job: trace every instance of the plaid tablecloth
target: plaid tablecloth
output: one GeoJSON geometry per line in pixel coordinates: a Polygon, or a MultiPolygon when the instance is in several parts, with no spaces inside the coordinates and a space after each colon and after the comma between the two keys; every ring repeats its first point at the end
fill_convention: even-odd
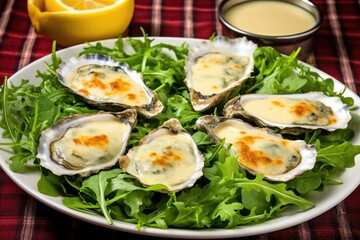
{"type": "MultiPolygon", "coordinates": [[[[82,239],[86,238],[95,239],[154,239],[154,237],[139,236],[96,226],[73,218],[58,212],[44,205],[28,195],[21,189],[0,169],[0,239],[82,239]]],[[[344,83],[351,89],[360,94],[360,2],[356,0],[318,0],[313,2],[318,3],[324,14],[324,21],[316,39],[314,53],[308,60],[318,68],[344,83]]],[[[163,36],[209,38],[212,34],[221,32],[221,27],[216,15],[216,8],[221,0],[136,0],[136,7],[134,17],[126,35],[131,36],[141,36],[140,26],[151,36],[163,36]]],[[[37,35],[31,25],[27,13],[26,0],[0,0],[0,81],[2,82],[5,76],[9,77],[24,66],[50,53],[52,41],[44,36],[37,35]]],[[[283,230],[251,237],[247,239],[360,239],[360,191],[358,187],[348,198],[330,210],[309,221],[293,227],[283,230]]]]}

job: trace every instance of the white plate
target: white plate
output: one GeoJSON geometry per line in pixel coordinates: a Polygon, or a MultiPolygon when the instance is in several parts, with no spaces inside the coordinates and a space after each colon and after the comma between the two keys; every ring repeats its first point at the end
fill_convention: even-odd
{"type": "MultiPolygon", "coordinates": [[[[10,170],[7,162],[11,154],[4,151],[0,151],[0,165],[13,181],[29,194],[41,202],[56,210],[75,218],[108,228],[137,234],[176,238],[218,239],[220,238],[241,237],[261,234],[288,228],[316,217],[335,206],[353,192],[360,183],[360,171],[359,156],[357,156],[356,162],[356,166],[340,173],[338,177],[344,183],[336,186],[327,186],[324,192],[315,192],[311,193],[308,199],[316,203],[316,207],[304,212],[300,212],[297,208],[290,207],[284,212],[283,216],[258,224],[241,226],[234,229],[191,230],[189,229],[167,229],[145,228],[138,230],[135,224],[132,224],[116,221],[111,225],[108,224],[104,217],[89,215],[68,208],[63,205],[61,197],[54,198],[39,193],[36,186],[39,176],[38,167],[27,166],[21,173],[15,173],[10,170]]],[[[51,63],[51,57],[48,55],[28,65],[13,75],[9,80],[13,83],[18,84],[23,79],[29,79],[31,83],[37,84],[39,80],[35,78],[36,70],[45,70],[45,66],[44,62],[51,63]]],[[[175,45],[179,45],[185,42],[192,46],[196,45],[203,40],[197,39],[156,37],[154,43],[164,42],[175,45]]],[[[57,56],[64,60],[76,55],[82,50],[85,45],[84,44],[57,51],[57,56]]],[[[346,89],[346,95],[352,97],[355,101],[355,106],[360,106],[360,98],[352,91],[346,89]]],[[[115,40],[107,40],[101,42],[104,46],[113,47],[115,40]]],[[[329,78],[330,76],[323,72],[310,66],[312,70],[318,72],[323,78],[329,78]]],[[[358,133],[360,132],[360,124],[355,124],[353,120],[351,126],[358,133]]],[[[335,80],[336,89],[340,91],[344,88],[343,84],[335,80]]],[[[356,134],[353,143],[360,144],[360,135],[356,134]]],[[[356,116],[360,115],[360,109],[353,112],[356,116]]],[[[352,119],[359,119],[358,117],[352,119]]]]}

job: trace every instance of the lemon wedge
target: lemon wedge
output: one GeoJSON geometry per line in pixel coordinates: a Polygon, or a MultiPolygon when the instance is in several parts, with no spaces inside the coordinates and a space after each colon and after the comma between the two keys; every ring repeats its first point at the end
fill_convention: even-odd
{"type": "Polygon", "coordinates": [[[131,21],[135,5],[134,0],[28,0],[28,11],[31,22],[37,33],[44,34],[55,41],[60,45],[65,46],[69,46],[92,41],[120,37],[127,28],[131,21]]]}

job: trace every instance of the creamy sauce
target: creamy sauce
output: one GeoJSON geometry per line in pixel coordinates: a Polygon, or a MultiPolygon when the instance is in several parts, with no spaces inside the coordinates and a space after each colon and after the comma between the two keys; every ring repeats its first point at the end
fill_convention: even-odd
{"type": "Polygon", "coordinates": [[[170,188],[186,181],[191,177],[195,170],[196,159],[194,153],[194,151],[191,140],[183,135],[176,135],[169,133],[158,136],[148,143],[140,146],[133,157],[133,159],[136,165],[135,167],[143,183],[147,185],[160,184],[164,184],[170,188]]]}
{"type": "Polygon", "coordinates": [[[231,84],[235,82],[244,74],[244,70],[249,61],[248,57],[243,57],[221,52],[212,52],[204,55],[198,58],[192,67],[192,87],[194,90],[199,92],[203,95],[209,95],[214,94],[220,92],[231,84]]]}
{"type": "Polygon", "coordinates": [[[316,18],[309,12],[302,8],[292,4],[279,1],[250,1],[245,3],[239,4],[231,8],[225,12],[224,17],[229,23],[239,29],[252,33],[271,36],[280,36],[296,34],[309,30],[316,25],[316,18]]]}
{"type": "Polygon", "coordinates": [[[286,124],[294,124],[323,126],[327,126],[336,123],[336,118],[330,108],[318,101],[313,101],[305,99],[294,99],[282,97],[273,97],[275,98],[257,99],[253,99],[246,101],[241,104],[245,111],[252,115],[257,116],[275,123],[286,124]]]}
{"type": "Polygon", "coordinates": [[[299,163],[300,158],[298,145],[293,142],[270,135],[263,131],[246,127],[241,124],[237,124],[232,121],[227,121],[219,124],[217,127],[213,129],[215,135],[220,139],[225,138],[225,142],[228,144],[232,144],[232,148],[236,155],[240,164],[257,173],[262,173],[271,175],[282,174],[295,167],[299,163]]]}
{"type": "Polygon", "coordinates": [[[128,75],[123,72],[116,71],[111,68],[97,65],[90,65],[79,68],[77,73],[75,73],[70,83],[70,87],[71,87],[82,95],[88,98],[98,100],[108,100],[108,101],[120,103],[132,106],[137,106],[150,103],[151,99],[147,95],[142,87],[131,79],[128,75]]]}
{"type": "Polygon", "coordinates": [[[64,166],[71,169],[81,169],[90,166],[98,165],[113,160],[123,146],[123,137],[125,132],[129,131],[129,126],[117,120],[103,120],[105,121],[89,122],[79,126],[71,128],[69,128],[62,138],[51,145],[52,159],[63,159],[66,163],[64,166]]]}

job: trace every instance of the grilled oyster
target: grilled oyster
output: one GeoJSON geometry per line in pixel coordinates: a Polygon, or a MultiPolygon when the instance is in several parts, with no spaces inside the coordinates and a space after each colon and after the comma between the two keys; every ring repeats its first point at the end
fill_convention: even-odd
{"type": "Polygon", "coordinates": [[[37,157],[40,161],[41,166],[48,169],[57,175],[76,175],[87,176],[103,169],[109,168],[113,166],[117,163],[119,158],[124,152],[132,129],[136,123],[137,119],[137,112],[133,108],[122,112],[112,113],[101,112],[93,114],[86,114],[76,115],[62,120],[42,132],[40,139],[37,157]]]}
{"type": "Polygon", "coordinates": [[[287,181],[299,175],[305,171],[313,168],[316,161],[316,157],[317,153],[314,146],[306,144],[303,140],[294,140],[294,141],[283,139],[280,134],[275,134],[268,129],[262,128],[256,128],[246,123],[239,119],[234,119],[207,115],[198,119],[196,123],[197,127],[208,134],[211,139],[216,142],[224,138],[227,145],[231,144],[231,150],[236,157],[240,167],[245,169],[252,174],[263,174],[265,178],[274,181],[287,181]]]}
{"type": "Polygon", "coordinates": [[[92,54],[79,57],[72,57],[67,61],[62,63],[57,72],[60,83],[90,104],[96,106],[100,109],[114,111],[118,111],[131,108],[136,109],[140,115],[150,118],[162,112],[163,105],[155,93],[145,85],[141,74],[135,71],[132,71],[126,63],[116,61],[111,57],[99,54],[92,54]]]}
{"type": "Polygon", "coordinates": [[[329,97],[320,92],[308,92],[310,93],[279,95],[253,94],[234,97],[224,106],[223,115],[226,117],[237,117],[254,122],[257,126],[279,129],[281,133],[299,134],[305,131],[320,129],[324,129],[328,131],[333,131],[337,129],[342,129],[346,128],[351,118],[350,112],[346,104],[343,103],[339,97],[329,97]]]}
{"type": "Polygon", "coordinates": [[[193,108],[197,111],[204,111],[217,105],[227,97],[233,90],[241,85],[250,75],[254,67],[253,53],[258,46],[245,38],[229,39],[222,37],[218,37],[211,41],[205,42],[191,49],[185,63],[186,78],[184,81],[189,90],[193,108]]]}
{"type": "Polygon", "coordinates": [[[192,186],[202,175],[202,171],[204,164],[204,159],[196,144],[189,133],[183,128],[178,120],[174,118],[167,121],[161,126],[151,132],[140,141],[139,145],[129,150],[126,156],[122,156],[119,162],[122,169],[137,178],[143,185],[148,186],[156,184],[164,184],[170,192],[177,191],[192,186]]]}

